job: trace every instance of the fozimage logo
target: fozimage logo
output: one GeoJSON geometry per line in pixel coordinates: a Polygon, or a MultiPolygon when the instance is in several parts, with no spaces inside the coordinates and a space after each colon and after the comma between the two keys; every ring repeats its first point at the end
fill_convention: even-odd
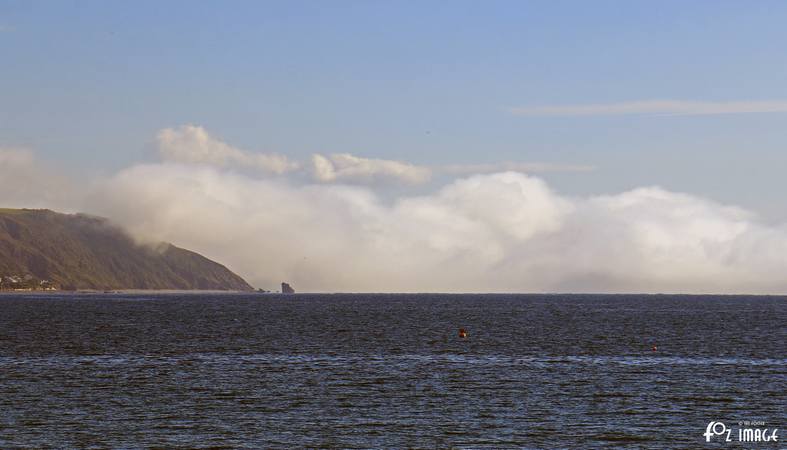
{"type": "Polygon", "coordinates": [[[705,434],[706,442],[711,442],[711,439],[715,436],[723,436],[723,438],[726,433],[726,441],[729,442],[731,441],[730,437],[731,429],[727,428],[724,423],[720,422],[711,421],[707,426],[705,434]]]}
{"type": "Polygon", "coordinates": [[[706,442],[710,442],[713,440],[725,442],[778,442],[778,429],[759,428],[759,426],[765,426],[765,423],[760,421],[742,421],[738,423],[740,427],[735,430],[731,427],[726,426],[723,422],[715,421],[710,421],[707,426],[704,435],[706,442]]]}

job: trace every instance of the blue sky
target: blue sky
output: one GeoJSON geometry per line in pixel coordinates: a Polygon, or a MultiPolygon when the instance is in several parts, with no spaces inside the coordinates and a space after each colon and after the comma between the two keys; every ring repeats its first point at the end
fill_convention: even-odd
{"type": "Polygon", "coordinates": [[[277,152],[301,160],[313,153],[347,152],[368,157],[400,160],[425,165],[488,163],[511,161],[596,166],[596,171],[542,173],[555,188],[569,195],[611,193],[646,185],[657,185],[748,207],[775,221],[787,219],[782,193],[787,187],[783,173],[787,163],[787,112],[716,114],[516,115],[510,108],[552,105],[603,105],[652,100],[716,102],[777,102],[787,100],[787,3],[774,1],[574,2],[561,1],[467,2],[388,1],[276,2],[37,2],[0,0],[0,146],[31,148],[39,156],[66,168],[108,172],[156,157],[152,147],[158,130],[196,123],[232,145],[252,151],[277,152]]]}

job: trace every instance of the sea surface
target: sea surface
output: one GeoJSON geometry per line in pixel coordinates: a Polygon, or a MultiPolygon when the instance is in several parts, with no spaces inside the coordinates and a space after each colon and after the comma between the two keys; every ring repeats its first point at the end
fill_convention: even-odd
{"type": "Polygon", "coordinates": [[[755,296],[581,295],[452,295],[92,294],[0,295],[0,448],[302,448],[786,448],[787,439],[787,297],[755,296]],[[779,442],[747,445],[702,437],[710,420],[736,427],[749,420],[780,429],[779,442]],[[464,328],[469,336],[460,339],[458,329],[464,328]]]}

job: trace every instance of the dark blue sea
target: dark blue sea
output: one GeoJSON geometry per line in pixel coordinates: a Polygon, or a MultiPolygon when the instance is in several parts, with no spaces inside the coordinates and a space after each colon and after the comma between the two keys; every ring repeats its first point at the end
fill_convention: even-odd
{"type": "Polygon", "coordinates": [[[0,295],[0,448],[584,448],[787,448],[787,374],[787,297],[753,296],[581,295],[434,295],[72,294],[32,295],[0,295]],[[702,436],[711,420],[733,427],[779,428],[779,441],[746,445],[702,436]],[[465,339],[458,337],[459,327],[468,331],[465,339]]]}

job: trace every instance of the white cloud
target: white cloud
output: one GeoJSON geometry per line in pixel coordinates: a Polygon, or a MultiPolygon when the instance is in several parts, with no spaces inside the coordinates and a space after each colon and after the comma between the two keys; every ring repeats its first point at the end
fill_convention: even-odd
{"type": "Polygon", "coordinates": [[[559,291],[590,292],[735,292],[764,293],[787,292],[783,271],[787,261],[787,228],[762,225],[752,213],[689,195],[670,192],[653,186],[608,196],[573,198],[557,195],[542,179],[512,172],[461,178],[430,194],[400,197],[392,203],[381,200],[369,187],[333,185],[298,185],[279,179],[256,179],[203,166],[156,164],[124,169],[96,190],[90,202],[92,211],[114,218],[138,235],[165,240],[199,251],[228,265],[257,286],[272,287],[287,280],[303,291],[371,291],[526,292],[559,291]]]}
{"type": "Polygon", "coordinates": [[[671,192],[657,187],[644,187],[613,195],[585,197],[563,197],[537,177],[508,172],[461,177],[427,194],[380,198],[372,187],[333,184],[302,184],[303,179],[269,178],[222,169],[221,165],[162,163],[131,166],[103,180],[88,180],[75,188],[41,165],[28,150],[0,150],[0,206],[67,208],[77,205],[81,211],[104,215],[125,226],[141,240],[166,240],[221,261],[257,286],[271,288],[287,280],[303,291],[585,292],[786,293],[784,269],[787,264],[787,225],[766,225],[750,212],[687,194],[671,192]]]}
{"type": "Polygon", "coordinates": [[[371,182],[381,180],[401,181],[410,184],[419,184],[428,181],[431,176],[431,170],[426,167],[414,165],[409,163],[391,160],[365,158],[352,155],[348,153],[326,155],[316,154],[312,156],[312,172],[315,180],[322,182],[371,182]]]}
{"type": "Polygon", "coordinates": [[[67,179],[51,168],[45,163],[36,159],[33,153],[27,149],[13,148],[0,148],[0,207],[34,208],[51,207],[71,211],[75,205],[75,201],[78,197],[75,186],[67,179]]]}
{"type": "Polygon", "coordinates": [[[637,101],[614,103],[592,104],[554,105],[517,107],[509,109],[513,114],[527,116],[595,116],[618,115],[711,115],[726,114],[787,112],[787,101],[778,100],[772,101],[738,101],[716,102],[672,100],[644,100],[637,101]]]}
{"type": "MultiPolygon", "coordinates": [[[[302,169],[301,164],[288,158],[284,155],[255,153],[244,151],[213,137],[203,127],[192,125],[184,125],[177,128],[166,128],[157,133],[157,141],[159,152],[164,161],[172,162],[204,164],[221,168],[238,167],[256,169],[266,173],[282,174],[302,169]]],[[[345,153],[326,155],[316,154],[312,155],[311,174],[316,181],[324,183],[366,183],[391,181],[418,184],[429,180],[431,173],[429,168],[398,161],[379,159],[365,158],[345,153]]]]}
{"type": "Polygon", "coordinates": [[[157,142],[160,154],[164,160],[185,163],[195,163],[213,165],[220,167],[241,167],[254,169],[269,173],[280,174],[297,169],[299,165],[280,154],[268,154],[248,152],[229,145],[213,137],[203,127],[192,125],[184,125],[178,128],[169,128],[161,130],[157,135],[157,142]]]}
{"type": "Polygon", "coordinates": [[[440,171],[448,174],[459,175],[485,174],[510,171],[534,174],[535,173],[558,172],[586,172],[595,170],[597,167],[590,165],[574,165],[543,163],[511,162],[502,162],[500,163],[474,164],[447,165],[440,168],[440,171]]]}
{"type": "Polygon", "coordinates": [[[35,163],[34,157],[32,152],[26,149],[18,148],[0,148],[0,168],[16,168],[33,166],[35,163]]]}
{"type": "Polygon", "coordinates": [[[343,152],[326,155],[318,153],[312,155],[311,164],[301,164],[282,155],[253,153],[236,148],[212,136],[202,126],[184,125],[177,128],[167,128],[158,132],[157,141],[159,152],[164,161],[171,162],[204,164],[222,168],[240,167],[256,169],[264,173],[310,172],[311,178],[321,183],[365,184],[387,183],[422,184],[430,180],[433,173],[443,173],[451,175],[470,175],[511,171],[527,173],[560,172],[578,172],[595,170],[593,165],[567,165],[544,163],[505,162],[499,163],[452,165],[428,167],[401,161],[362,157],[343,152]]]}

